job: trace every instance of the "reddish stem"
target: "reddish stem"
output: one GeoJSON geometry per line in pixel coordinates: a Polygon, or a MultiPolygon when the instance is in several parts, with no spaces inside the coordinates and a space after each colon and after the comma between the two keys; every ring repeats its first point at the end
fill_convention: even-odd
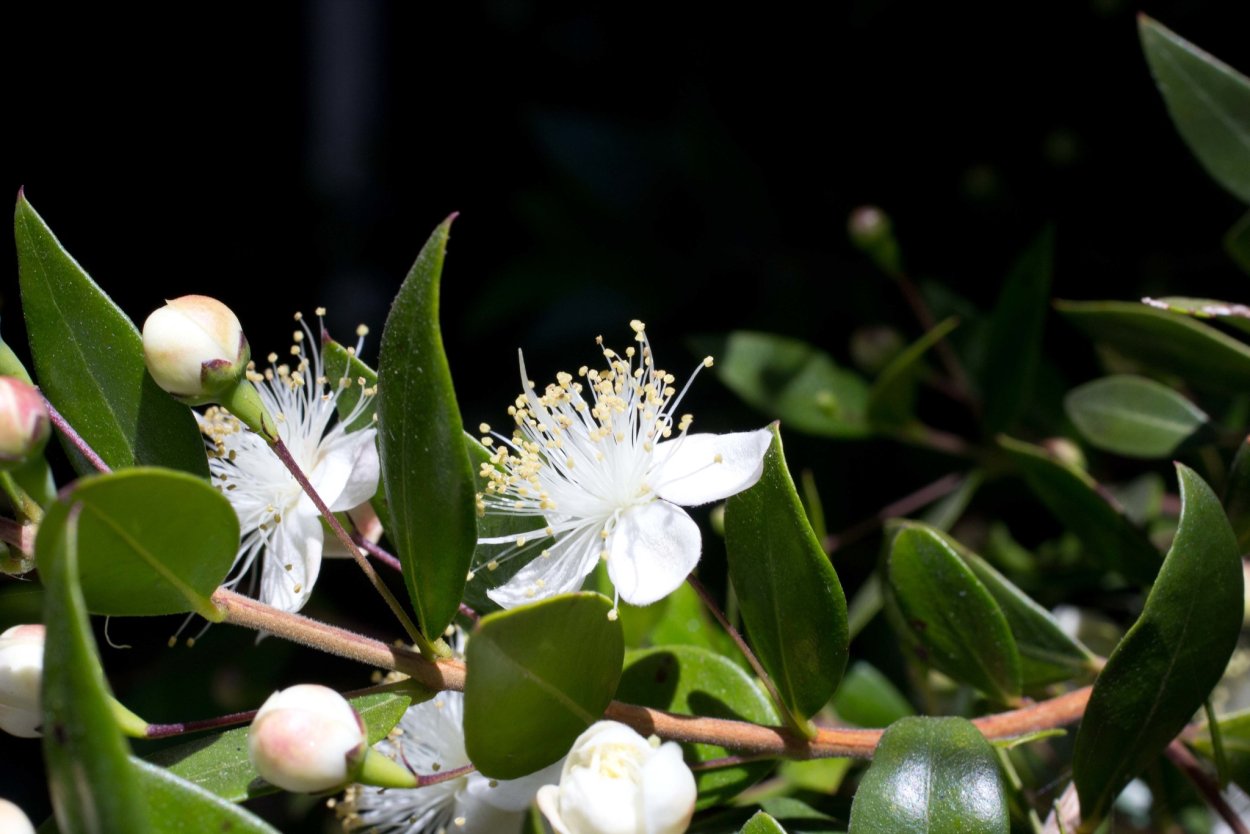
{"type": "Polygon", "coordinates": [[[81,436],[73,428],[55,408],[45,396],[44,402],[52,423],[90,464],[102,473],[112,472],[110,468],[81,436]]]}

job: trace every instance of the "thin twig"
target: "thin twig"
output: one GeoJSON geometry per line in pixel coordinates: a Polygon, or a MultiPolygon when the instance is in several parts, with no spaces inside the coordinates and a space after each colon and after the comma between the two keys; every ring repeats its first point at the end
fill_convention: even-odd
{"type": "Polygon", "coordinates": [[[110,468],[103,460],[54,407],[45,396],[44,401],[52,423],[87,461],[100,472],[105,473],[111,472],[110,468]]]}
{"type": "Polygon", "coordinates": [[[414,774],[417,779],[417,788],[425,787],[431,785],[454,780],[463,776],[467,775],[476,771],[476,767],[471,763],[466,765],[430,775],[414,774]]]}
{"type": "Polygon", "coordinates": [[[965,477],[962,473],[951,473],[913,492],[884,507],[873,515],[853,525],[840,533],[828,536],[824,542],[825,551],[831,554],[839,549],[857,541],[877,530],[886,521],[893,518],[906,516],[925,506],[955,491],[963,484],[965,477]]]}
{"type": "MultiPolygon", "coordinates": [[[[980,414],[980,405],[974,394],[974,389],[970,378],[946,337],[936,342],[935,349],[955,387],[952,393],[968,405],[975,415],[980,414]]],[[[901,293],[924,331],[929,332],[938,325],[935,318],[917,287],[906,274],[900,271],[893,274],[901,293]]]]}
{"type": "Polygon", "coordinates": [[[402,565],[399,559],[358,532],[351,534],[352,540],[365,552],[378,559],[381,563],[397,572],[402,572],[402,565]]]}
{"type": "Polygon", "coordinates": [[[1165,750],[1165,755],[1190,781],[1214,811],[1216,811],[1235,834],[1250,834],[1250,829],[1235,810],[1230,807],[1220,792],[1219,787],[1189,750],[1178,740],[1173,740],[1165,750]]]}

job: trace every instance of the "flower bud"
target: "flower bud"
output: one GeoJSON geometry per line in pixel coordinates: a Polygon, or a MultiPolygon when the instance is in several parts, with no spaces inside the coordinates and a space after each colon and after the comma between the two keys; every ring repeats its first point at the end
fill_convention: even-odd
{"type": "Polygon", "coordinates": [[[630,728],[617,722],[600,721],[588,728],[575,742],[564,764],[559,786],[546,785],[537,794],[538,805],[558,834],[678,834],[685,831],[693,815],[696,793],[694,776],[683,760],[681,748],[674,742],[659,743],[657,738],[646,739],[630,728]]]}
{"type": "Polygon", "coordinates": [[[34,826],[19,806],[10,801],[0,798],[0,832],[7,834],[35,834],[34,826]]]}
{"type": "Polygon", "coordinates": [[[0,470],[10,470],[43,450],[51,432],[51,423],[43,398],[33,386],[21,380],[11,377],[0,377],[0,470]]]}
{"type": "Polygon", "coordinates": [[[289,791],[312,793],[336,789],[355,779],[364,760],[367,749],[364,723],[348,702],[337,692],[321,685],[301,684],[273,693],[257,713],[250,728],[248,742],[251,762],[261,776],[274,785],[289,791]]]}
{"type": "Polygon", "coordinates": [[[13,626],[0,635],[0,729],[19,737],[33,738],[41,735],[38,728],[42,722],[42,714],[40,693],[44,654],[45,630],[43,624],[13,626]]]}
{"type": "Polygon", "coordinates": [[[199,295],[187,295],[170,301],[150,315],[144,323],[143,338],[145,362],[150,373],[160,387],[182,401],[194,405],[210,402],[235,387],[243,376],[250,357],[250,349],[238,319],[230,309],[216,299],[199,295]]]}

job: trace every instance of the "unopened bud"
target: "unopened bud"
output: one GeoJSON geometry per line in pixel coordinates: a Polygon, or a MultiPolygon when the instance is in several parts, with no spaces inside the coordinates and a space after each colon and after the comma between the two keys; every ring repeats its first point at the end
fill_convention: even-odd
{"type": "Polygon", "coordinates": [[[325,686],[301,684],[273,693],[256,714],[249,732],[249,756],[254,767],[265,780],[287,791],[313,793],[334,790],[354,780],[361,767],[367,748],[364,722],[341,694],[325,686]]]}
{"type": "MultiPolygon", "coordinates": [[[[45,632],[44,625],[17,625],[0,634],[0,728],[15,736],[28,738],[39,737],[42,714],[40,693],[43,667],[45,632]]],[[[8,830],[0,826],[0,831],[8,830]]]]}
{"type": "Polygon", "coordinates": [[[904,337],[895,328],[881,325],[871,325],[858,328],[852,333],[850,343],[850,354],[857,367],[867,373],[875,375],[883,370],[905,347],[904,337]]]}
{"type": "Polygon", "coordinates": [[[1080,446],[1066,437],[1052,437],[1043,440],[1042,445],[1054,458],[1073,467],[1083,470],[1087,469],[1087,461],[1080,446]]]}
{"type": "Polygon", "coordinates": [[[42,451],[51,433],[51,422],[43,398],[33,386],[21,380],[11,377],[0,377],[0,470],[6,471],[19,465],[42,451]]]}
{"type": "Polygon", "coordinates": [[[7,834],[35,834],[35,829],[30,820],[20,807],[8,800],[0,799],[0,832],[7,834]]]}
{"type": "Polygon", "coordinates": [[[251,353],[238,318],[226,305],[208,296],[187,295],[169,301],[150,315],[144,323],[143,336],[145,362],[150,373],[160,387],[182,401],[194,405],[212,402],[235,387],[243,377],[251,353]]]}
{"type": "Polygon", "coordinates": [[[848,218],[848,234],[852,243],[867,254],[880,269],[891,275],[901,274],[901,257],[898,245],[893,233],[892,223],[888,215],[878,207],[869,205],[854,209],[848,218]]]}

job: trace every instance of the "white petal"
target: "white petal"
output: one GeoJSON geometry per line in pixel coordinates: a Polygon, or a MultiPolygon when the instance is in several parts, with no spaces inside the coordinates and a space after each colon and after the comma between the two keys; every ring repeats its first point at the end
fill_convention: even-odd
{"type": "Polygon", "coordinates": [[[680,746],[673,742],[666,742],[644,764],[641,775],[641,786],[644,800],[643,811],[647,831],[656,834],[679,834],[686,830],[692,816],[697,796],[696,784],[691,770],[684,762],[680,746]]]}
{"type": "Polygon", "coordinates": [[[377,491],[380,472],[380,465],[375,439],[376,431],[370,428],[349,434],[333,445],[332,454],[346,459],[350,465],[346,482],[341,486],[338,496],[332,500],[328,495],[322,494],[333,512],[346,511],[370,500],[377,491]]]}
{"type": "Polygon", "coordinates": [[[284,517],[271,537],[264,558],[260,595],[261,601],[287,612],[299,611],[307,601],[319,573],[322,552],[323,536],[319,516],[306,516],[298,511],[284,517]]]}
{"type": "Polygon", "coordinates": [[[506,583],[487,592],[490,598],[504,608],[510,608],[562,593],[578,590],[586,576],[593,570],[598,556],[598,532],[603,526],[596,522],[573,531],[560,538],[549,550],[548,556],[538,555],[506,583]]]}
{"type": "Polygon", "coordinates": [[[541,787],[558,783],[564,762],[563,758],[557,762],[529,775],[511,780],[492,780],[475,773],[469,777],[466,795],[504,811],[520,812],[528,807],[541,787]]]}
{"type": "Polygon", "coordinates": [[[644,606],[663,598],[678,588],[698,562],[701,550],[701,535],[697,525],[684,510],[666,501],[655,500],[644,505],[631,507],[622,514],[612,533],[608,567],[609,576],[622,599],[631,605],[644,606]]]}
{"type": "Polygon", "coordinates": [[[650,475],[652,487],[661,498],[685,506],[695,506],[721,500],[748,488],[757,482],[763,471],[763,458],[771,443],[772,433],[768,428],[755,431],[725,434],[692,434],[659,444],[656,448],[650,475]]]}
{"type": "Polygon", "coordinates": [[[557,834],[571,834],[561,817],[559,811],[559,804],[560,792],[558,787],[554,785],[547,785],[540,789],[536,797],[538,807],[557,834]]]}

